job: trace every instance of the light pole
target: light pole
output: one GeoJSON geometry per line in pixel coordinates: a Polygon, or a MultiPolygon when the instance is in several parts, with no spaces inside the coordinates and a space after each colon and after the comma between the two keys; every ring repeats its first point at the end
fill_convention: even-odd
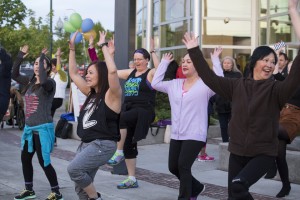
{"type": "Polygon", "coordinates": [[[61,36],[63,27],[63,22],[59,16],[58,22],[57,20],[56,26],[58,30],[58,34],[56,35],[60,34],[58,35],[61,36]]]}
{"type": "Polygon", "coordinates": [[[53,44],[53,37],[52,22],[53,13],[52,4],[52,0],[50,0],[50,56],[52,59],[53,44]]]}

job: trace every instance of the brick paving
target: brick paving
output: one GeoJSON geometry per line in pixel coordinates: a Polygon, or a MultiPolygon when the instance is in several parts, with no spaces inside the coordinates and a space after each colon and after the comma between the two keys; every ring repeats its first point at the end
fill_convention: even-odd
{"type": "MultiPolygon", "coordinates": [[[[179,189],[179,182],[177,178],[173,175],[169,174],[160,173],[140,168],[136,168],[136,175],[137,179],[148,182],[154,184],[163,186],[175,189],[179,189]]],[[[216,199],[225,200],[227,199],[227,188],[222,186],[215,185],[206,183],[204,183],[206,187],[205,192],[200,195],[216,199]]],[[[20,137],[14,134],[6,133],[2,130],[0,133],[0,141],[16,146],[20,147],[20,137]]],[[[51,156],[67,161],[71,161],[75,155],[75,153],[67,150],[63,150],[58,148],[55,148],[51,156]]],[[[252,192],[252,196],[257,200],[268,200],[277,199],[277,198],[259,194],[253,193],[252,192]]],[[[105,165],[100,167],[101,170],[106,171],[112,171],[112,166],[105,165]]],[[[212,140],[212,142],[218,142],[213,140],[212,140]]]]}

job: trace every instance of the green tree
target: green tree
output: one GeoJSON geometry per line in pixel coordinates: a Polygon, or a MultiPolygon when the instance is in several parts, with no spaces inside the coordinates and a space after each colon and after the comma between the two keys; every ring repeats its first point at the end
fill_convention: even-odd
{"type": "Polygon", "coordinates": [[[21,0],[0,0],[0,28],[5,27],[16,28],[17,25],[21,25],[23,20],[26,18],[27,14],[26,12],[27,10],[26,6],[25,6],[21,0]]]}

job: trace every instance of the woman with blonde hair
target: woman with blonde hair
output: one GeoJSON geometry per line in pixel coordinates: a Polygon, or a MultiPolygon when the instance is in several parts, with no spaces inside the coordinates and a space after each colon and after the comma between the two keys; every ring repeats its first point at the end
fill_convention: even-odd
{"type": "MultiPolygon", "coordinates": [[[[229,140],[228,128],[228,124],[231,118],[231,101],[228,100],[224,98],[217,94],[216,95],[215,101],[216,105],[216,110],[218,114],[218,118],[220,125],[222,141],[224,142],[228,142],[229,140]]],[[[243,76],[237,67],[237,66],[234,58],[230,56],[226,56],[222,59],[221,64],[223,71],[224,77],[231,78],[239,78],[243,76]]],[[[213,58],[212,56],[212,61],[214,65],[218,62],[219,62],[219,59],[215,57],[213,58]]],[[[223,51],[221,50],[220,54],[223,51]]]]}

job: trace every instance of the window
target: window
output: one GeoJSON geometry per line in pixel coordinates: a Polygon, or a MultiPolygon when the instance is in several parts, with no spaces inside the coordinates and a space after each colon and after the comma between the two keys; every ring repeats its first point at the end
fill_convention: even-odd
{"type": "Polygon", "coordinates": [[[222,16],[225,17],[246,18],[250,18],[251,16],[251,0],[221,0],[223,1],[217,0],[203,0],[203,8],[202,12],[204,17],[218,17],[222,16]]]}
{"type": "Polygon", "coordinates": [[[161,22],[169,21],[175,19],[179,18],[186,17],[187,13],[187,9],[189,8],[188,4],[189,0],[161,0],[161,22]]]}
{"type": "Polygon", "coordinates": [[[269,43],[271,44],[276,43],[280,41],[291,42],[291,35],[292,29],[290,20],[288,15],[284,15],[278,17],[270,18],[270,29],[269,33],[270,35],[270,39],[269,43]]]}
{"type": "Polygon", "coordinates": [[[183,45],[182,40],[182,38],[185,32],[187,32],[187,21],[181,21],[179,22],[168,24],[161,26],[161,47],[170,47],[174,46],[183,45]]]}
{"type": "Polygon", "coordinates": [[[270,0],[270,10],[269,8],[270,15],[280,13],[287,12],[288,10],[288,1],[286,0],[270,0]]]}
{"type": "Polygon", "coordinates": [[[205,44],[226,45],[235,45],[250,46],[251,44],[251,22],[249,21],[231,21],[229,20],[227,24],[226,22],[225,24],[223,20],[203,20],[202,33],[203,38],[202,39],[202,43],[205,44]]]}

